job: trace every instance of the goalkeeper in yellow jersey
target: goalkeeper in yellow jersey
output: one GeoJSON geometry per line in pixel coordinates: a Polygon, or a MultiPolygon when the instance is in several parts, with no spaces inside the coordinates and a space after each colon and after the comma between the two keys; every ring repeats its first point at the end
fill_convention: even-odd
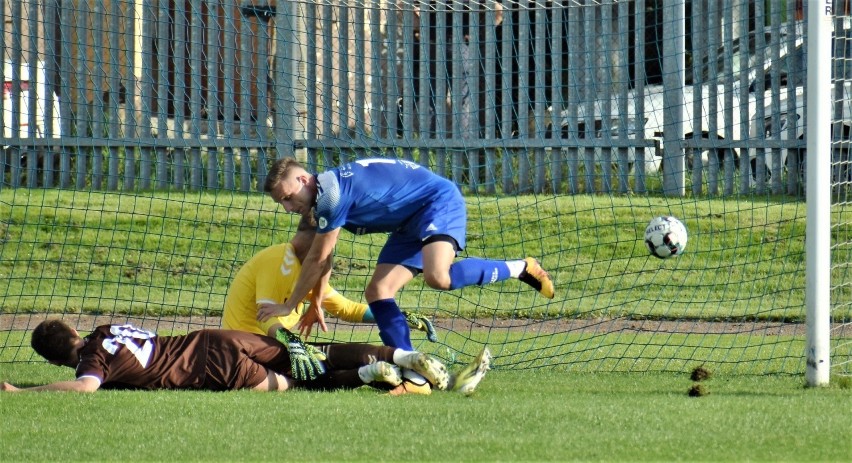
{"type": "MultiPolygon", "coordinates": [[[[298,325],[305,308],[301,306],[287,316],[273,317],[264,322],[257,322],[257,310],[262,307],[279,305],[288,299],[301,272],[301,261],[311,245],[316,230],[304,220],[300,223],[296,234],[292,237],[290,242],[271,246],[260,251],[242,266],[230,286],[226,297],[221,328],[267,335],[275,337],[278,329],[282,327],[291,331],[298,325]]],[[[368,305],[352,301],[343,296],[331,287],[327,285],[322,304],[323,309],[340,319],[354,323],[376,323],[368,305]]],[[[425,316],[407,313],[406,318],[411,327],[425,332],[429,341],[436,342],[437,338],[431,321],[425,316]]],[[[306,319],[300,323],[302,335],[309,335],[313,322],[306,319]]]]}
{"type": "MultiPolygon", "coordinates": [[[[302,269],[301,262],[310,247],[315,234],[315,227],[309,223],[307,218],[303,218],[290,242],[267,247],[256,254],[244,264],[238,272],[227,293],[222,321],[222,328],[272,336],[288,347],[293,342],[302,342],[289,333],[298,323],[303,328],[301,333],[309,335],[314,322],[309,309],[300,323],[305,306],[301,305],[287,316],[273,317],[264,322],[257,322],[257,310],[262,307],[280,305],[289,297],[302,269]],[[289,331],[279,331],[279,327],[289,331]]],[[[327,285],[324,292],[323,309],[343,320],[354,323],[376,323],[368,305],[351,301],[327,285]]],[[[490,367],[491,354],[485,347],[471,364],[449,378],[448,388],[469,395],[474,391],[490,367]]],[[[410,327],[425,332],[429,341],[438,342],[431,320],[424,316],[403,312],[410,327]]],[[[302,344],[303,352],[291,353],[298,363],[309,367],[321,365],[308,344],[302,344]]],[[[394,395],[405,393],[407,389],[398,387],[390,392],[394,395]]],[[[321,322],[321,329],[327,329],[321,322]]]]}

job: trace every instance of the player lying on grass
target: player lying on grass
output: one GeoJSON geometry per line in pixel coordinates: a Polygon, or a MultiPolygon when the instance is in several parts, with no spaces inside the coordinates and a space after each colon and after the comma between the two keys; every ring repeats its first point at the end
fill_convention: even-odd
{"type": "MultiPolygon", "coordinates": [[[[257,321],[258,308],[279,306],[288,299],[302,270],[301,262],[309,250],[315,234],[315,227],[310,224],[307,218],[303,218],[290,242],[267,247],[250,258],[238,271],[227,292],[222,319],[222,328],[275,336],[277,330],[281,327],[293,332],[304,313],[302,304],[288,315],[270,318],[264,322],[257,321]]],[[[329,285],[325,288],[322,308],[338,318],[353,323],[375,323],[375,319],[368,305],[348,300],[329,285]]],[[[410,328],[424,331],[430,341],[437,342],[437,337],[432,323],[428,318],[412,313],[404,313],[410,328]]],[[[316,319],[309,317],[316,312],[308,311],[308,316],[301,325],[303,335],[308,336],[316,319]]],[[[320,328],[327,332],[326,324],[322,320],[320,328]]]]}
{"type": "MultiPolygon", "coordinates": [[[[262,322],[257,321],[258,308],[278,306],[289,298],[296,280],[301,272],[301,262],[310,247],[315,234],[315,229],[304,216],[298,226],[296,233],[288,243],[270,246],[257,253],[241,267],[227,292],[222,320],[222,328],[278,337],[280,328],[291,331],[298,325],[302,316],[307,315],[302,324],[303,333],[308,334],[315,321],[311,316],[314,311],[303,312],[301,305],[288,316],[274,317],[262,322]]],[[[369,306],[349,300],[340,294],[330,286],[326,286],[322,308],[340,319],[355,323],[375,323],[369,306]]],[[[473,361],[450,379],[455,389],[466,394],[473,392],[490,366],[490,352],[484,351],[473,361]]],[[[431,342],[438,342],[435,330],[429,318],[410,313],[403,313],[410,327],[424,331],[431,342]]],[[[391,389],[392,394],[397,395],[406,392],[406,389],[391,389]]],[[[323,331],[327,331],[324,321],[320,320],[323,331]]],[[[286,337],[287,333],[281,332],[280,337],[286,337]]]]}
{"type": "MultiPolygon", "coordinates": [[[[318,321],[323,318],[318,306],[330,276],[332,256],[342,227],[355,234],[390,233],[379,255],[372,277],[365,290],[365,298],[375,316],[381,338],[386,345],[412,350],[409,328],[396,300],[398,292],[416,276],[422,273],[426,285],[439,290],[451,290],[473,285],[484,285],[514,278],[529,285],[548,298],[554,298],[554,285],[548,274],[533,257],[509,261],[474,258],[454,259],[465,248],[467,221],[465,200],[454,183],[413,162],[386,158],[360,159],[316,175],[310,174],[294,158],[283,158],[273,162],[263,189],[288,212],[316,218],[317,231],[309,251],[302,263],[303,269],[292,290],[291,298],[279,305],[262,307],[258,310],[258,321],[265,322],[272,317],[287,316],[310,294],[313,301],[308,309],[318,321]]],[[[405,381],[402,386],[408,392],[429,393],[429,384],[415,372],[404,371],[405,381]]]]}
{"type": "Polygon", "coordinates": [[[1,389],[5,391],[66,391],[93,392],[101,388],[226,390],[249,389],[264,391],[282,391],[292,388],[319,390],[355,388],[366,384],[387,383],[397,385],[402,381],[400,367],[413,369],[437,384],[447,384],[449,378],[446,367],[439,361],[425,354],[382,346],[352,343],[314,345],[323,359],[313,380],[293,380],[293,369],[309,367],[303,362],[316,363],[316,359],[306,360],[305,354],[310,355],[311,346],[290,340],[286,346],[277,340],[266,336],[229,330],[207,329],[176,336],[158,336],[153,332],[126,325],[102,325],[85,337],[61,320],[48,320],[40,323],[32,333],[31,342],[33,349],[52,364],[75,368],[76,380],[63,381],[35,387],[19,388],[4,382],[1,389]]]}
{"type": "MultiPolygon", "coordinates": [[[[256,254],[241,267],[227,292],[222,320],[222,328],[277,337],[279,329],[292,330],[298,323],[303,312],[301,305],[289,315],[271,318],[264,322],[257,321],[258,308],[274,305],[279,305],[289,298],[296,280],[301,271],[301,261],[312,243],[315,230],[302,219],[296,233],[288,243],[267,247],[256,254]]],[[[348,299],[327,285],[322,308],[341,319],[355,323],[375,323],[374,319],[368,306],[348,299]]],[[[490,367],[491,355],[486,348],[473,361],[450,378],[451,388],[467,395],[473,392],[490,367]]],[[[403,312],[410,327],[425,331],[430,342],[438,342],[432,323],[425,317],[403,312]]],[[[391,393],[398,395],[407,390],[394,388],[391,393]]],[[[302,326],[312,327],[313,321],[302,326]]]]}

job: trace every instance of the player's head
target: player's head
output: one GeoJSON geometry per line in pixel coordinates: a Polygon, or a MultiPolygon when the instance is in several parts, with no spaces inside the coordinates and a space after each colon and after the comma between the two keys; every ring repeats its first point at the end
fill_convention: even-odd
{"type": "Polygon", "coordinates": [[[287,212],[306,215],[314,205],[317,191],[314,177],[305,170],[298,161],[292,158],[277,159],[272,165],[264,183],[264,191],[270,195],[275,201],[284,207],[287,212]]]}
{"type": "Polygon", "coordinates": [[[51,363],[59,365],[67,365],[76,363],[74,356],[75,348],[80,337],[77,331],[62,321],[57,319],[43,321],[37,325],[31,336],[31,345],[35,352],[42,356],[51,363]]]}

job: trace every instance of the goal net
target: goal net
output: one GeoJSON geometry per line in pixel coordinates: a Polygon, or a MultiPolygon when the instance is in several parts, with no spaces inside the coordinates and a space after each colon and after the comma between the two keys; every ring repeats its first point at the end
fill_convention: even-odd
{"type": "MultiPolygon", "coordinates": [[[[806,360],[806,99],[807,13],[798,1],[437,1],[265,2],[207,1],[165,2],[102,0],[91,2],[1,1],[4,20],[3,176],[0,185],[0,363],[39,361],[29,347],[29,332],[46,317],[64,318],[84,334],[101,324],[130,322],[166,334],[220,325],[225,296],[239,267],[265,247],[291,239],[298,221],[258,191],[272,159],[295,155],[314,173],[363,157],[394,157],[415,161],[456,182],[468,203],[468,246],[461,255],[499,259],[538,258],[556,283],[556,298],[548,300],[516,281],[439,293],[416,279],[399,294],[400,307],[434,322],[437,343],[414,329],[414,347],[453,363],[467,363],[487,344],[498,369],[556,368],[580,372],[682,372],[703,364],[726,374],[803,374],[806,360]],[[656,216],[680,218],[688,230],[688,245],[680,257],[654,259],[644,241],[645,226],[656,216]]],[[[850,156],[852,32],[850,11],[836,7],[832,40],[831,271],[831,373],[852,373],[852,160],[850,156]]],[[[340,233],[331,285],[347,298],[360,302],[386,236],[340,233]]],[[[375,326],[330,319],[330,331],[315,333],[310,340],[381,342],[375,326]]]]}

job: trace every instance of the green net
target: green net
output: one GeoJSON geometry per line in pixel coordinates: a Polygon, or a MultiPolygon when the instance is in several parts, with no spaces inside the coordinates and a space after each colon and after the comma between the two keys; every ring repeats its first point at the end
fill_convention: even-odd
{"type": "MultiPolygon", "coordinates": [[[[4,21],[3,177],[0,183],[0,363],[38,360],[28,346],[28,331],[47,317],[62,317],[85,333],[102,324],[129,322],[165,333],[220,326],[225,295],[238,269],[262,248],[291,239],[298,221],[258,192],[272,159],[295,155],[314,173],[356,158],[382,156],[413,160],[458,183],[468,203],[468,255],[497,259],[538,258],[554,279],[557,297],[548,300],[516,281],[439,293],[417,278],[398,295],[402,309],[432,320],[439,341],[429,342],[424,331],[412,331],[414,346],[451,362],[469,362],[487,343],[497,368],[559,368],[571,371],[680,371],[704,364],[735,374],[803,373],[805,364],[805,14],[798,2],[693,1],[677,12],[666,2],[283,2],[255,3],[208,1],[164,2],[99,0],[84,2],[1,2],[4,21]],[[678,217],[688,228],[688,244],[682,256],[663,260],[652,258],[643,240],[646,224],[661,214],[678,217]]],[[[832,265],[831,320],[833,371],[849,374],[852,291],[850,231],[850,36],[849,17],[838,11],[833,41],[832,265]]],[[[360,302],[385,235],[355,236],[342,231],[331,284],[347,298],[360,302]]],[[[381,342],[375,326],[331,319],[330,331],[315,334],[314,340],[381,342]]]]}

